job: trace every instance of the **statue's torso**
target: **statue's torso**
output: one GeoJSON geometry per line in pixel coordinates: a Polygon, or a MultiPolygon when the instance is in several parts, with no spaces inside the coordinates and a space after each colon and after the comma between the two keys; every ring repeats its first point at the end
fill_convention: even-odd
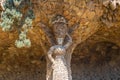
{"type": "MultiPolygon", "coordinates": [[[[66,61],[64,57],[64,56],[66,52],[63,48],[64,51],[62,51],[59,53],[58,51],[54,51],[56,56],[55,57],[55,63],[53,67],[53,80],[68,80],[68,75],[67,77],[68,73],[66,61]],[[60,76],[61,76],[61,77],[60,78],[60,76]]],[[[62,46],[61,47],[62,49],[62,46]]]]}

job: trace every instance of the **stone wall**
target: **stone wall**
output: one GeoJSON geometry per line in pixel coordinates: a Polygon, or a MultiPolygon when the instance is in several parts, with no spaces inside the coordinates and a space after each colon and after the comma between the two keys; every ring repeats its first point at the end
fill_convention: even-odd
{"type": "MultiPolygon", "coordinates": [[[[73,54],[72,61],[72,72],[73,80],[120,80],[120,47],[117,45],[113,43],[109,42],[98,42],[94,44],[89,45],[90,43],[88,39],[87,41],[83,43],[78,45],[73,54]]],[[[0,70],[0,80],[45,80],[46,64],[45,57],[36,57],[36,56],[34,53],[32,56],[30,52],[28,56],[22,54],[18,56],[20,57],[14,56],[10,58],[5,62],[4,61],[6,57],[4,58],[0,58],[1,59],[0,70]]],[[[26,52],[25,54],[27,54],[26,52]]]]}
{"type": "Polygon", "coordinates": [[[120,22],[119,23],[120,15],[120,9],[117,5],[117,9],[113,11],[108,7],[107,8],[102,5],[103,0],[64,0],[64,2],[60,2],[63,0],[56,0],[56,2],[53,0],[32,0],[33,2],[33,6],[36,18],[35,19],[33,25],[33,29],[29,31],[28,36],[31,39],[32,45],[30,48],[22,48],[20,49],[16,48],[14,44],[16,39],[18,39],[18,35],[17,31],[14,30],[10,32],[3,32],[0,28],[0,80],[45,80],[45,71],[46,73],[45,64],[46,63],[44,53],[41,45],[41,41],[42,42],[48,50],[50,46],[43,31],[37,25],[40,21],[44,22],[51,27],[50,20],[54,15],[60,13],[65,16],[68,20],[68,24],[70,28],[73,24],[79,21],[81,22],[80,27],[80,28],[76,30],[74,34],[72,35],[73,41],[74,41],[78,40],[82,38],[83,43],[79,44],[73,53],[72,64],[73,80],[120,80],[120,47],[119,49],[120,43],[120,36],[119,38],[120,32],[120,26],[119,28],[120,22]],[[86,41],[85,41],[88,37],[90,38],[86,41]]]}
{"type": "Polygon", "coordinates": [[[120,80],[120,61],[119,63],[120,59],[120,47],[113,43],[109,42],[100,42],[93,44],[95,45],[90,44],[90,42],[87,43],[89,44],[84,43],[80,45],[76,48],[77,52],[81,51],[80,52],[79,54],[73,54],[72,63],[73,79],[74,80],[120,80]]]}

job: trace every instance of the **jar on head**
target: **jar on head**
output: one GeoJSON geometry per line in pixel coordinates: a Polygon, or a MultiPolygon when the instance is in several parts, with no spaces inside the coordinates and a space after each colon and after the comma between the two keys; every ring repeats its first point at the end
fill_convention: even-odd
{"type": "Polygon", "coordinates": [[[67,26],[67,20],[65,19],[66,18],[61,15],[57,15],[53,18],[52,22],[54,34],[58,44],[62,45],[67,32],[68,31],[67,26]]]}

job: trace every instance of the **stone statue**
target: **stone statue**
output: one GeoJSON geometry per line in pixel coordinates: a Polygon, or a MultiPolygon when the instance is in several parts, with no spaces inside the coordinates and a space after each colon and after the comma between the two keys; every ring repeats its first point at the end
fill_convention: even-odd
{"type": "Polygon", "coordinates": [[[47,37],[48,41],[51,45],[50,49],[47,51],[48,50],[44,50],[45,53],[47,53],[47,67],[46,80],[72,80],[71,72],[70,63],[71,58],[70,56],[71,54],[67,51],[72,51],[72,49],[70,50],[71,45],[73,44],[71,36],[70,36],[73,32],[74,31],[78,28],[80,23],[79,22],[73,25],[72,27],[68,28],[68,23],[64,16],[60,15],[55,15],[57,16],[53,17],[51,21],[53,29],[52,30],[47,26],[41,22],[37,25],[40,25],[41,29],[43,30],[47,37]]]}
{"type": "Polygon", "coordinates": [[[48,57],[52,63],[53,75],[52,73],[53,78],[52,76],[53,79],[51,80],[69,80],[67,65],[66,61],[64,57],[66,53],[66,51],[68,48],[72,43],[72,39],[68,33],[68,31],[66,21],[64,17],[59,15],[57,16],[56,16],[54,21],[53,22],[54,31],[56,40],[57,40],[57,45],[51,47],[49,51],[48,52],[48,57]],[[68,37],[68,39],[67,43],[64,44],[65,37],[68,37]]]}

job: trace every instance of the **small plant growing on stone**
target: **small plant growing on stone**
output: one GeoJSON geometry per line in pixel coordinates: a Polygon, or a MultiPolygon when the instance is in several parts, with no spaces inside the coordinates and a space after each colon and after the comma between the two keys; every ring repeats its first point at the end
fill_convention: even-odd
{"type": "MultiPolygon", "coordinates": [[[[27,14],[23,14],[21,10],[20,11],[21,7],[20,9],[23,0],[7,0],[4,2],[3,9],[4,7],[4,12],[3,10],[1,14],[1,18],[0,27],[1,27],[3,31],[10,31],[14,29],[15,27],[18,31],[19,35],[19,39],[15,41],[16,48],[17,46],[18,48],[25,47],[30,47],[31,45],[31,43],[29,39],[27,39],[27,35],[26,37],[28,30],[29,29],[32,27],[32,22],[34,18],[34,14],[32,9],[30,8],[28,10],[26,13],[27,14]]],[[[29,2],[30,5],[28,6],[31,7],[31,3],[31,2],[29,2]]]]}

